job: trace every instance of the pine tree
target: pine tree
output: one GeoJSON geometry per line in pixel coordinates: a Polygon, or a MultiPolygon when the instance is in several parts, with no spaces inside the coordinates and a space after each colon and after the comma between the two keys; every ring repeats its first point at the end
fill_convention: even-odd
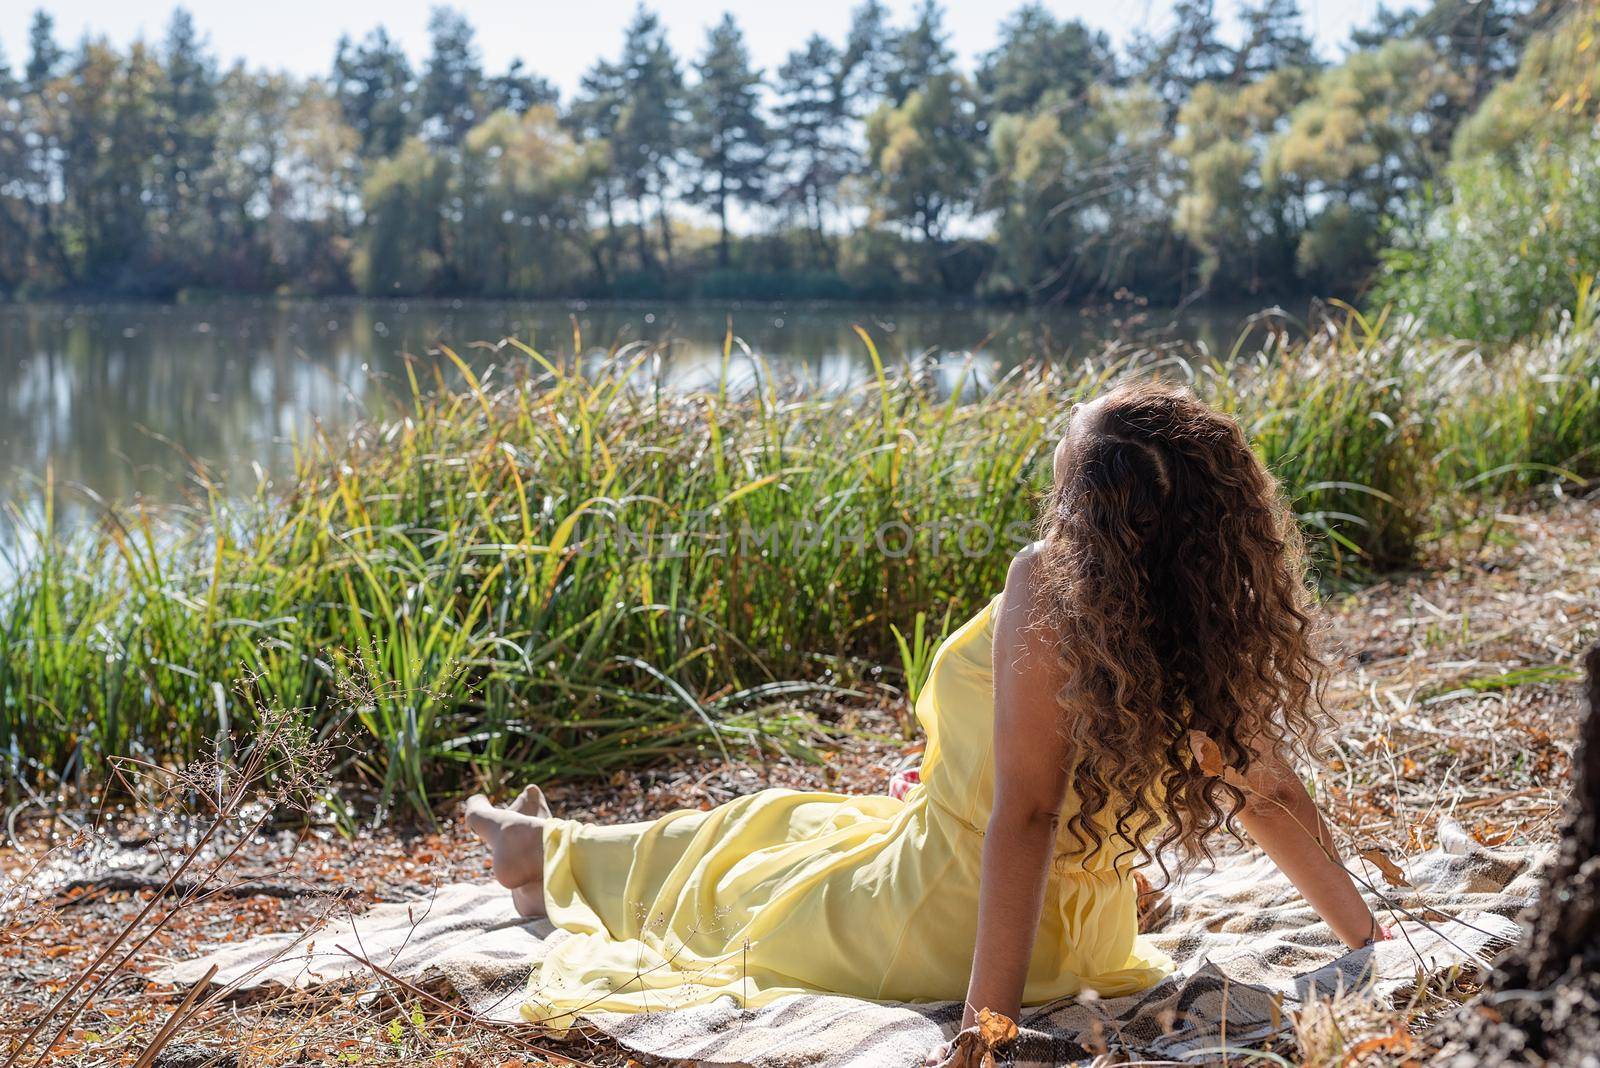
{"type": "Polygon", "coordinates": [[[1436,145],[1448,144],[1457,126],[1470,116],[1493,88],[1517,70],[1530,37],[1554,24],[1566,11],[1579,9],[1567,0],[1434,0],[1422,8],[1393,10],[1381,4],[1370,24],[1351,33],[1351,44],[1359,50],[1373,50],[1394,39],[1415,39],[1427,42],[1438,54],[1448,58],[1469,89],[1464,97],[1442,102],[1433,110],[1436,145]]]}
{"type": "Polygon", "coordinates": [[[887,87],[887,97],[897,107],[903,104],[911,94],[924,90],[936,79],[951,77],[953,72],[954,54],[948,43],[948,35],[943,26],[943,11],[937,0],[923,0],[912,26],[897,37],[893,51],[894,63],[890,71],[887,87]]]}
{"type": "Polygon", "coordinates": [[[156,183],[152,192],[158,209],[173,215],[179,214],[192,198],[202,175],[212,166],[215,148],[217,112],[217,77],[215,61],[208,55],[190,13],[181,8],[175,10],[168,28],[162,56],[163,76],[155,101],[161,132],[157,142],[156,183]]]}
{"type": "Polygon", "coordinates": [[[1080,102],[1091,84],[1113,80],[1115,64],[1109,40],[1103,33],[1093,32],[1078,20],[1059,21],[1042,3],[1030,2],[1019,8],[1001,24],[999,46],[981,58],[975,80],[985,115],[1030,113],[1048,98],[1054,108],[1080,102]]]}
{"type": "Polygon", "coordinates": [[[488,79],[484,89],[486,108],[489,113],[506,110],[520,116],[536,106],[557,104],[559,97],[558,91],[547,79],[527,71],[521,58],[513,58],[505,74],[488,79]]]}
{"type": "Polygon", "coordinates": [[[1280,70],[1295,68],[1315,68],[1319,66],[1311,39],[1306,33],[1298,0],[1260,0],[1238,12],[1244,30],[1244,39],[1235,50],[1229,80],[1233,85],[1247,84],[1280,70]]]}
{"type": "MultiPolygon", "coordinates": [[[[16,190],[0,188],[0,246],[8,249],[8,255],[0,257],[0,294],[8,295],[28,281],[32,269],[28,203],[16,190]]],[[[2,47],[0,47],[0,173],[19,178],[25,175],[29,166],[25,127],[21,119],[20,108],[12,106],[21,88],[2,47]]]]}
{"type": "Polygon", "coordinates": [[[622,105],[613,137],[613,161],[622,178],[627,195],[637,204],[637,234],[641,262],[648,268],[653,262],[644,233],[645,203],[655,201],[662,249],[669,271],[674,266],[670,219],[667,207],[668,196],[679,161],[684,120],[684,93],[682,75],[658,16],[641,6],[625,32],[623,55],[620,65],[622,105]]]}
{"type": "Polygon", "coordinates": [[[30,55],[24,70],[24,82],[28,92],[38,92],[42,87],[59,73],[66,59],[66,53],[54,40],[54,18],[41,9],[36,11],[31,22],[29,32],[30,55]]]}
{"type": "Polygon", "coordinates": [[[1530,35],[1551,19],[1559,4],[1545,8],[1525,0],[1436,0],[1417,15],[1410,34],[1428,41],[1440,54],[1451,56],[1471,87],[1468,108],[1475,106],[1494,84],[1515,70],[1530,35]]]}
{"type": "Polygon", "coordinates": [[[1172,28],[1160,37],[1137,35],[1128,49],[1134,77],[1149,84],[1164,101],[1169,130],[1179,110],[1197,85],[1223,79],[1230,69],[1230,50],[1220,38],[1213,0],[1175,0],[1171,16],[1172,28]]]}
{"type": "Polygon", "coordinates": [[[849,106],[849,114],[854,117],[861,117],[871,112],[888,93],[891,76],[896,64],[895,54],[899,38],[898,32],[891,26],[889,9],[879,0],[867,0],[853,10],[844,49],[839,62],[839,93],[849,106]]]}
{"type": "Polygon", "coordinates": [[[413,72],[405,53],[381,26],[371,32],[357,45],[342,37],[336,51],[333,69],[332,89],[345,120],[357,133],[363,159],[389,158],[397,152],[414,127],[413,72]]]}
{"type": "Polygon", "coordinates": [[[430,18],[431,53],[426,64],[420,90],[422,118],[427,136],[451,145],[458,144],[481,116],[483,74],[472,27],[463,14],[448,8],[434,8],[430,18]]]}
{"type": "Polygon", "coordinates": [[[742,32],[731,14],[727,15],[709,32],[705,52],[696,65],[699,81],[692,96],[688,142],[698,165],[697,179],[689,191],[691,200],[711,206],[718,218],[719,231],[717,266],[726,268],[730,262],[728,216],[729,203],[759,204],[764,198],[768,173],[765,155],[770,133],[758,110],[762,83],[760,73],[752,68],[742,32]]]}
{"type": "Polygon", "coordinates": [[[802,49],[792,52],[776,73],[775,142],[779,167],[777,203],[801,214],[812,237],[814,251],[819,261],[825,261],[829,253],[824,216],[843,179],[851,173],[855,154],[846,126],[849,118],[848,103],[843,92],[843,53],[822,36],[813,34],[802,49]]]}
{"type": "MultiPolygon", "coordinates": [[[[565,123],[579,142],[591,146],[601,146],[614,160],[616,133],[624,105],[625,86],[621,66],[601,59],[581,78],[579,91],[565,115],[565,123]]],[[[604,282],[610,278],[621,243],[617,217],[617,201],[625,195],[616,169],[613,165],[599,175],[595,188],[606,223],[606,237],[593,245],[592,256],[597,276],[604,282]]]]}

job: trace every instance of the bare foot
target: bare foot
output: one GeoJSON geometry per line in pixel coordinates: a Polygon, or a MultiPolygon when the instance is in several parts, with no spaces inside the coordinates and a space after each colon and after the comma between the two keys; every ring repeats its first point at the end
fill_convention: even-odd
{"type": "Polygon", "coordinates": [[[553,814],[546,798],[539,786],[530,784],[507,806],[511,811],[541,819],[550,819],[553,814]]]}
{"type": "Polygon", "coordinates": [[[484,794],[473,795],[466,804],[466,823],[489,846],[495,880],[511,891],[514,905],[521,916],[538,916],[544,914],[542,877],[543,873],[543,825],[552,813],[538,786],[529,786],[509,805],[503,808],[492,805],[484,794]]]}

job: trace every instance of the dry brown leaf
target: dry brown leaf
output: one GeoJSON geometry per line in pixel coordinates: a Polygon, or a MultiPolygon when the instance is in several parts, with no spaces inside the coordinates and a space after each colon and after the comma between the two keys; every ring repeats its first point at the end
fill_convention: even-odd
{"type": "Polygon", "coordinates": [[[1220,779],[1243,792],[1252,792],[1252,788],[1244,775],[1235,768],[1224,762],[1220,748],[1215,741],[1202,731],[1192,729],[1189,734],[1191,748],[1202,772],[1211,777],[1220,779]]]}
{"type": "Polygon", "coordinates": [[[1383,1050],[1393,1053],[1406,1053],[1415,1048],[1415,1040],[1411,1034],[1397,1026],[1392,1033],[1369,1038],[1355,1044],[1348,1052],[1345,1063],[1349,1064],[1357,1061],[1367,1053],[1383,1050]]]}
{"type": "Polygon", "coordinates": [[[983,1007],[976,1015],[976,1024],[980,1037],[986,1046],[992,1048],[1005,1044],[1015,1039],[1018,1033],[1018,1026],[1011,1018],[983,1007]]]}
{"type": "Polygon", "coordinates": [[[1220,750],[1216,742],[1203,732],[1198,730],[1191,730],[1189,734],[1190,744],[1198,765],[1205,774],[1212,777],[1222,777],[1225,767],[1220,750]]]}
{"type": "Polygon", "coordinates": [[[1381,850],[1375,847],[1359,851],[1359,856],[1379,869],[1390,886],[1405,888],[1412,887],[1402,869],[1381,850]]]}

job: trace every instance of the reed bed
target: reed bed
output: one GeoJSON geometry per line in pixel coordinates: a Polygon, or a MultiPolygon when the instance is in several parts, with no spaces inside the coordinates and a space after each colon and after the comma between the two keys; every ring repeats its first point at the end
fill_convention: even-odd
{"type": "Polygon", "coordinates": [[[882,364],[863,334],[873,371],[860,386],[823,392],[773,374],[729,343],[721,379],[695,391],[669,387],[654,352],[625,350],[600,361],[554,360],[511,340],[470,365],[449,352],[408,382],[404,415],[368,422],[341,439],[310,439],[278,489],[209,493],[193,511],[110,510],[91,530],[57,531],[53,486],[40,515],[13,515],[11,586],[0,595],[0,743],[14,789],[38,789],[99,771],[110,754],[183,764],[253,725],[256,708],[301,709],[316,735],[345,740],[340,776],[378,807],[430,812],[442,795],[505,776],[604,772],[684,751],[811,745],[820,725],[801,711],[887,673],[912,687],[940,633],[1000,587],[1011,552],[1028,537],[1051,451],[1069,404],[1132,374],[1180,377],[1242,421],[1314,537],[1322,582],[1345,583],[1410,562],[1429,541],[1538,483],[1575,483],[1600,473],[1600,337],[1582,320],[1538,341],[1493,354],[1351,319],[1307,339],[1213,360],[1197,352],[1109,349],[1090,361],[1020,369],[1000,381],[882,364]]]}

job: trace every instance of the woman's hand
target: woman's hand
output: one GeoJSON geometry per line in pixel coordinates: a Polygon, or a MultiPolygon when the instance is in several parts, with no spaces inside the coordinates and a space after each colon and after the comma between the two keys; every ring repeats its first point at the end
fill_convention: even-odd
{"type": "Polygon", "coordinates": [[[927,1055],[923,1062],[924,1068],[980,1068],[986,1050],[977,1025],[961,1031],[954,1040],[942,1043],[927,1055]]]}
{"type": "Polygon", "coordinates": [[[1346,946],[1357,951],[1381,936],[1381,929],[1339,856],[1331,831],[1303,782],[1280,754],[1268,751],[1256,753],[1246,774],[1245,803],[1237,814],[1238,822],[1346,946]]]}
{"type": "Polygon", "coordinates": [[[1018,1034],[1018,1027],[1009,1017],[984,1009],[977,1013],[975,1023],[959,1032],[953,1040],[939,1045],[924,1058],[924,1068],[982,1068],[986,1061],[991,1066],[994,1062],[992,1055],[994,1050],[1011,1042],[1018,1034]]]}

